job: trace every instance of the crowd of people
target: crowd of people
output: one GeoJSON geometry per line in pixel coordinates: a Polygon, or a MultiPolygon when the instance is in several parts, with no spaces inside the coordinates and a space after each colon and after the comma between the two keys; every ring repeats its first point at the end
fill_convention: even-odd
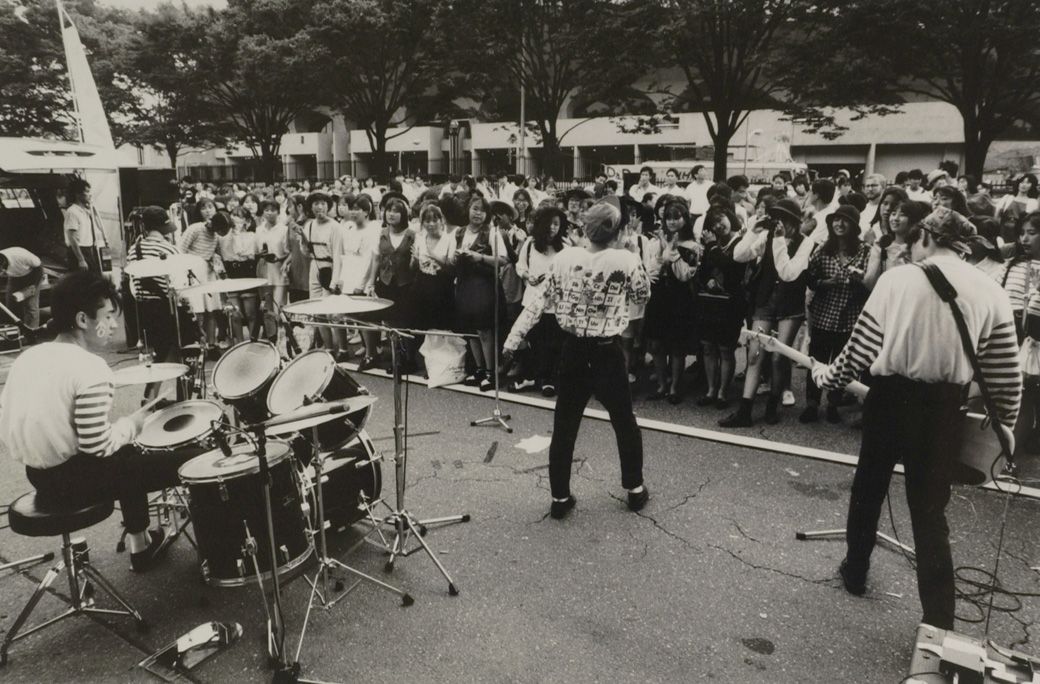
{"type": "MultiPolygon", "coordinates": [[[[622,226],[616,246],[637,254],[652,283],[650,301],[631,305],[622,338],[631,389],[651,401],[690,402],[700,410],[716,411],[720,426],[743,429],[754,424],[756,397],[763,396],[765,423],[776,424],[791,405],[802,423],[843,421],[839,408],[856,402],[842,391],[823,392],[807,373],[802,397],[794,396],[791,362],[751,341],[745,354],[738,354],[742,328],[765,332],[825,363],[842,350],[870,293],[882,272],[909,261],[909,248],[927,214],[940,207],[972,222],[976,232],[968,259],[1006,289],[1023,339],[1023,371],[1035,379],[1020,420],[1020,449],[1040,450],[1035,424],[1040,386],[1040,294],[1037,288],[1040,241],[1037,179],[1030,173],[1017,178],[1010,193],[994,199],[987,186],[945,164],[927,175],[916,168],[890,180],[876,173],[854,178],[844,170],[828,178],[779,174],[757,189],[743,175],[712,183],[704,166],[695,168],[685,187],[674,169],[658,180],[647,167],[627,189],[602,174],[591,184],[558,189],[552,180],[500,174],[490,178],[452,177],[437,186],[398,171],[385,186],[344,177],[333,182],[216,185],[182,180],[180,201],[169,208],[169,236],[156,235],[180,251],[200,256],[211,266],[203,278],[252,276],[267,279],[269,287],[232,297],[236,318],[228,330],[218,297],[199,297],[191,303],[206,325],[207,340],[230,342],[276,336],[275,313],[284,303],[338,293],[378,296],[395,302],[382,319],[396,327],[469,333],[466,383],[490,391],[508,329],[537,298],[553,261],[565,250],[586,244],[585,214],[597,199],[614,194],[621,208],[622,226]]],[[[524,339],[504,381],[507,390],[555,396],[561,336],[554,312],[544,311],[524,339]]],[[[388,362],[388,350],[376,332],[354,335],[320,326],[308,344],[324,346],[341,360],[355,359],[363,370],[388,362]]],[[[421,337],[401,349],[406,371],[422,372],[421,337]]]]}

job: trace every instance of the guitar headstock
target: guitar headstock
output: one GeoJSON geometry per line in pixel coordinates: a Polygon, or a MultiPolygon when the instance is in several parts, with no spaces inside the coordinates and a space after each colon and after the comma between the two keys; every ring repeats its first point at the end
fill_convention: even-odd
{"type": "Polygon", "coordinates": [[[745,328],[743,328],[739,335],[739,342],[742,346],[746,346],[753,341],[758,341],[764,348],[768,349],[772,348],[775,341],[775,334],[766,333],[745,328]]]}

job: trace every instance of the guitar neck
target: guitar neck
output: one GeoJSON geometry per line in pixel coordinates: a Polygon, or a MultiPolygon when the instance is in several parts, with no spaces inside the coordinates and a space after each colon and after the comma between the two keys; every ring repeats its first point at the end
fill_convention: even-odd
{"type": "MultiPolygon", "coordinates": [[[[774,338],[760,333],[751,333],[762,340],[764,346],[768,351],[775,352],[789,359],[798,365],[811,370],[814,365],[814,360],[809,356],[791,347],[780,342],[774,338]]],[[[852,381],[846,386],[845,390],[861,399],[865,397],[869,391],[869,387],[858,381],[852,381]]]]}

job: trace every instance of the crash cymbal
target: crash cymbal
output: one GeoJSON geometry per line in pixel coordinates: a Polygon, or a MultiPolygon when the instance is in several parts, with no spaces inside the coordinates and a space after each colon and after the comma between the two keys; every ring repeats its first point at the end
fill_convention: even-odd
{"type": "Polygon", "coordinates": [[[186,365],[178,363],[153,363],[151,364],[143,364],[117,370],[114,374],[116,387],[153,383],[179,378],[186,374],[188,370],[186,365]]]}
{"type": "Polygon", "coordinates": [[[199,275],[206,273],[207,267],[205,261],[197,256],[186,254],[172,254],[157,258],[145,259],[128,263],[124,269],[129,275],[140,278],[148,277],[177,276],[184,275],[190,270],[199,275]]]}
{"type": "Polygon", "coordinates": [[[268,280],[263,278],[227,278],[210,281],[206,283],[182,289],[179,294],[186,296],[209,294],[214,294],[238,292],[255,289],[269,284],[268,280]]]}
{"type": "Polygon", "coordinates": [[[331,295],[326,297],[306,300],[284,306],[283,311],[292,316],[345,315],[359,314],[382,310],[393,306],[395,304],[391,300],[373,297],[348,295],[331,295]]]}
{"type": "Polygon", "coordinates": [[[291,412],[285,413],[260,423],[264,428],[265,434],[269,436],[278,436],[301,431],[334,420],[343,418],[348,414],[356,412],[372,405],[376,402],[378,398],[368,395],[362,395],[339,401],[329,402],[318,402],[303,406],[291,412]]]}

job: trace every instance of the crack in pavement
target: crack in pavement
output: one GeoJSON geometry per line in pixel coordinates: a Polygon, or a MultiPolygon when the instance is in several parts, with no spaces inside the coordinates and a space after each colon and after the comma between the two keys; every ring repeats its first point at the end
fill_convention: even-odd
{"type": "Polygon", "coordinates": [[[709,548],[721,551],[729,555],[744,565],[753,569],[766,571],[790,578],[816,585],[823,585],[828,586],[837,581],[838,577],[830,577],[818,579],[810,578],[799,575],[765,565],[759,565],[755,564],[733,551],[721,545],[710,543],[706,544],[709,548]]]}
{"type": "Polygon", "coordinates": [[[711,481],[712,479],[708,478],[698,486],[696,491],[684,497],[679,503],[664,510],[662,513],[668,513],[684,506],[690,501],[698,496],[711,481]]]}
{"type": "MultiPolygon", "coordinates": [[[[652,516],[648,514],[644,511],[636,511],[635,514],[640,518],[650,521],[653,526],[668,536],[680,541],[686,547],[694,551],[700,552],[701,550],[694,543],[679,535],[669,530],[660,523],[652,516]]],[[[620,497],[613,493],[609,493],[609,496],[622,503],[627,505],[627,499],[620,497]]]]}
{"type": "Polygon", "coordinates": [[[723,519],[729,521],[737,530],[743,537],[749,540],[757,543],[761,543],[760,539],[755,538],[747,533],[745,531],[735,519],[723,516],[723,519]]]}

